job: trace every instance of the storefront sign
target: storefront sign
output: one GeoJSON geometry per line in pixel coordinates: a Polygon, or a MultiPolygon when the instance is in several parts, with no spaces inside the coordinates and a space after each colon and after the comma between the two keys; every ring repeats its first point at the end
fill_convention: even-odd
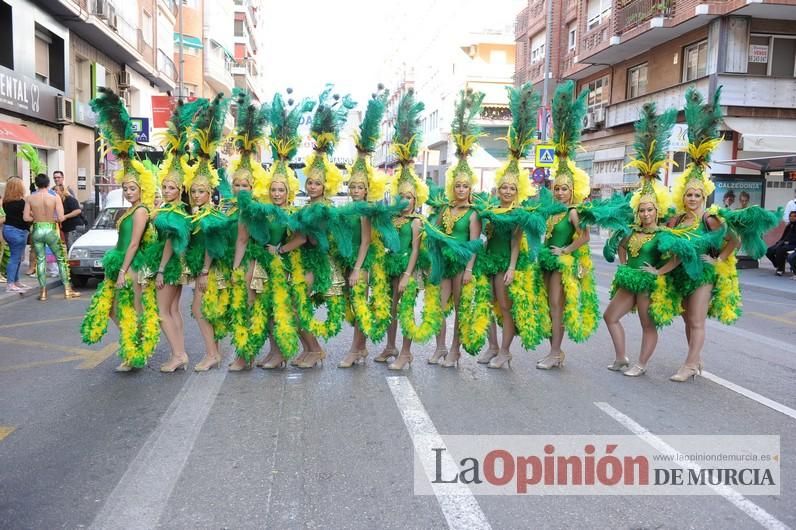
{"type": "Polygon", "coordinates": [[[721,207],[728,208],[734,210],[753,205],[762,206],[762,199],[764,182],[759,179],[754,180],[750,179],[730,178],[725,179],[717,178],[715,182],[716,187],[714,195],[714,203],[721,207]]]}
{"type": "Polygon", "coordinates": [[[768,63],[768,57],[769,49],[768,45],[755,45],[753,44],[749,46],[748,62],[753,63],[768,63]]]}
{"type": "MultiPolygon", "coordinates": [[[[170,119],[174,109],[176,106],[179,98],[175,96],[161,95],[153,95],[152,98],[153,128],[158,129],[167,128],[167,124],[170,119]]],[[[196,100],[196,97],[192,96],[184,99],[188,102],[196,100]]]]}
{"type": "Polygon", "coordinates": [[[87,103],[83,103],[78,101],[74,101],[75,117],[75,122],[84,125],[91,127],[96,127],[97,123],[97,116],[87,103]]]}
{"type": "Polygon", "coordinates": [[[149,118],[145,117],[131,117],[131,122],[134,134],[136,138],[136,142],[143,143],[148,143],[150,135],[149,122],[149,118]]]}
{"type": "Polygon", "coordinates": [[[56,104],[55,97],[63,92],[43,83],[2,66],[0,66],[0,108],[13,112],[55,123],[56,119],[56,104]]]}

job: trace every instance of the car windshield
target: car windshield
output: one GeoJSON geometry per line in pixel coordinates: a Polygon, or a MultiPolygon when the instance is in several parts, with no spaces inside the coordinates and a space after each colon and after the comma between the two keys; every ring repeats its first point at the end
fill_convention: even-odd
{"type": "Polygon", "coordinates": [[[102,210],[94,224],[93,229],[108,230],[112,230],[116,229],[116,224],[118,220],[124,213],[128,209],[125,207],[110,207],[102,210]]]}

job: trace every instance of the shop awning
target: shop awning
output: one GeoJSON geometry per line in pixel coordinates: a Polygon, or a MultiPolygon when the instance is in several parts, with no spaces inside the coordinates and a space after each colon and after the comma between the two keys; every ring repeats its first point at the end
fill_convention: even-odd
{"type": "Polygon", "coordinates": [[[222,44],[216,40],[211,38],[210,40],[213,44],[222,49],[229,59],[233,61],[235,60],[234,55],[233,53],[222,44]]]}
{"type": "Polygon", "coordinates": [[[750,170],[764,172],[772,172],[796,169],[796,154],[777,156],[721,161],[717,161],[714,163],[730,166],[748,169],[750,170]]]}
{"type": "Polygon", "coordinates": [[[200,39],[196,37],[188,35],[182,35],[179,33],[174,33],[174,44],[179,45],[182,39],[183,46],[189,48],[202,49],[203,45],[200,39]]]}
{"type": "Polygon", "coordinates": [[[480,146],[476,145],[473,153],[468,160],[469,165],[473,168],[492,169],[499,168],[503,163],[497,159],[480,146]]]}
{"type": "Polygon", "coordinates": [[[0,121],[0,142],[19,144],[29,144],[33,146],[46,149],[50,147],[34,132],[28,128],[22,125],[9,123],[10,122],[0,121]]]}
{"type": "Polygon", "coordinates": [[[725,117],[724,122],[731,129],[741,134],[740,150],[773,153],[792,153],[796,144],[796,120],[790,119],[762,118],[736,117],[725,117]]]}

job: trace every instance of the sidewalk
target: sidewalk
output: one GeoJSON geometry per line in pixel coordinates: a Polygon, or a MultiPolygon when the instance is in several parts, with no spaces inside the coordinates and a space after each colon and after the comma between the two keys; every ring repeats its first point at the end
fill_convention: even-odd
{"type": "MultiPolygon", "coordinates": [[[[0,307],[19,300],[30,297],[38,297],[39,293],[39,287],[38,282],[35,278],[27,277],[26,275],[25,279],[21,278],[22,282],[30,286],[29,289],[22,293],[10,293],[6,292],[6,284],[0,284],[0,307]]],[[[62,285],[60,278],[51,278],[49,277],[46,285],[48,292],[48,297],[50,291],[59,287],[62,285]]]]}
{"type": "MultiPolygon", "coordinates": [[[[792,275],[788,271],[781,277],[775,275],[773,266],[768,259],[764,257],[759,262],[759,268],[755,269],[739,269],[739,279],[742,291],[747,290],[760,292],[777,296],[792,297],[796,297],[796,281],[791,280],[792,275]]],[[[602,251],[604,240],[600,235],[591,234],[590,247],[593,255],[595,259],[602,260],[602,251]]]]}

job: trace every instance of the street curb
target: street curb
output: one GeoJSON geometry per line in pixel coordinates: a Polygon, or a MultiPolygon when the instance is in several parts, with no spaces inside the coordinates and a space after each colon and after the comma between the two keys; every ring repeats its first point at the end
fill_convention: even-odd
{"type": "MultiPolygon", "coordinates": [[[[6,293],[4,288],[0,288],[4,291],[0,295],[0,307],[34,296],[38,296],[39,292],[38,283],[36,285],[21,293],[6,293]]],[[[52,279],[47,282],[46,287],[48,291],[59,287],[63,284],[60,279],[52,279]]]]}

